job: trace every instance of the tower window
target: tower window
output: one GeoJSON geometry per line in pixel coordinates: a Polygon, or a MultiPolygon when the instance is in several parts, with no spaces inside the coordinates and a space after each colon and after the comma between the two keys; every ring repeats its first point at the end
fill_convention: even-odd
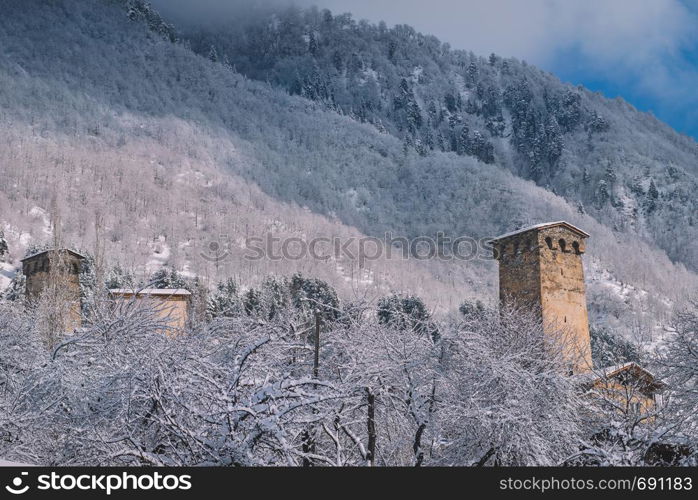
{"type": "Polygon", "coordinates": [[[560,272],[561,270],[561,276],[564,276],[564,271],[561,267],[560,272]]]}
{"type": "Polygon", "coordinates": [[[553,247],[552,240],[550,237],[546,237],[545,239],[546,245],[547,243],[548,248],[552,250],[553,247]]]}
{"type": "Polygon", "coordinates": [[[579,243],[578,241],[574,241],[572,244],[575,254],[579,255],[580,253],[580,248],[579,243]]]}
{"type": "Polygon", "coordinates": [[[566,251],[566,243],[564,239],[560,239],[559,242],[559,246],[561,251],[564,252],[566,251]]]}

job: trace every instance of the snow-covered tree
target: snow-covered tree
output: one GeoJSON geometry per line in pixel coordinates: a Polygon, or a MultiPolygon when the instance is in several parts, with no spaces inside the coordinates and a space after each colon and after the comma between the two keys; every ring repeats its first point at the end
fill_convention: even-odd
{"type": "Polygon", "coordinates": [[[105,277],[105,286],[107,289],[124,288],[133,288],[137,286],[135,277],[129,272],[124,270],[120,265],[117,264],[110,268],[105,277]]]}
{"type": "Polygon", "coordinates": [[[150,276],[148,284],[149,287],[164,289],[189,289],[191,285],[176,269],[169,267],[162,267],[157,270],[150,276]]]}
{"type": "Polygon", "coordinates": [[[434,328],[431,322],[431,316],[426,306],[421,298],[411,295],[401,295],[395,294],[390,296],[381,298],[378,302],[377,311],[377,316],[380,323],[388,325],[401,330],[411,330],[420,333],[434,333],[434,328]]]}
{"type": "Polygon", "coordinates": [[[637,346],[613,333],[606,328],[600,327],[592,327],[590,332],[591,342],[591,350],[594,366],[601,368],[620,364],[628,362],[640,362],[640,354],[637,346]]]}
{"type": "Polygon", "coordinates": [[[667,338],[666,347],[660,356],[658,362],[661,368],[661,372],[669,386],[671,398],[670,403],[673,419],[677,424],[676,441],[690,446],[693,454],[688,459],[694,464],[698,463],[698,301],[694,300],[688,302],[686,308],[676,314],[672,326],[673,333],[667,338]]]}
{"type": "Polygon", "coordinates": [[[220,317],[233,317],[241,314],[241,303],[238,294],[238,287],[236,283],[232,278],[218,282],[214,291],[210,295],[208,300],[207,313],[209,317],[214,319],[220,317]]]}
{"type": "Polygon", "coordinates": [[[443,428],[441,437],[443,449],[438,462],[443,464],[549,465],[557,465],[578,449],[583,427],[580,411],[581,404],[572,379],[564,375],[564,346],[543,342],[544,336],[540,320],[533,312],[509,308],[501,311],[486,311],[483,315],[470,316],[457,331],[443,335],[442,389],[439,395],[440,406],[439,419],[443,428]]]}
{"type": "Polygon", "coordinates": [[[26,278],[21,268],[18,268],[8,286],[4,291],[3,296],[4,300],[16,302],[24,300],[26,288],[26,278]]]}
{"type": "Polygon", "coordinates": [[[308,278],[297,272],[291,279],[289,285],[290,294],[293,306],[304,315],[311,316],[316,312],[321,315],[324,319],[331,320],[337,319],[339,315],[339,300],[335,290],[327,283],[316,278],[308,278]]]}

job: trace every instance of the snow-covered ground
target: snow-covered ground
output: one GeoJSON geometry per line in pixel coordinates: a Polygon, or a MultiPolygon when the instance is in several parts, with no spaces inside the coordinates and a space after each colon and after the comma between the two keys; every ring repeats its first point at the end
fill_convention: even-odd
{"type": "Polygon", "coordinates": [[[48,212],[40,207],[36,206],[29,210],[29,215],[34,218],[39,220],[43,228],[43,232],[47,235],[51,237],[52,233],[50,218],[48,212]]]}
{"type": "Polygon", "coordinates": [[[0,459],[0,467],[25,467],[30,465],[26,464],[25,464],[7,461],[0,459]]]}
{"type": "Polygon", "coordinates": [[[0,292],[4,291],[9,285],[11,281],[15,274],[15,267],[11,264],[4,262],[0,262],[0,292]]]}
{"type": "Polygon", "coordinates": [[[171,254],[171,250],[169,246],[165,241],[164,237],[160,236],[156,241],[151,243],[152,251],[151,258],[146,264],[145,268],[147,273],[151,274],[167,264],[171,254]]]}

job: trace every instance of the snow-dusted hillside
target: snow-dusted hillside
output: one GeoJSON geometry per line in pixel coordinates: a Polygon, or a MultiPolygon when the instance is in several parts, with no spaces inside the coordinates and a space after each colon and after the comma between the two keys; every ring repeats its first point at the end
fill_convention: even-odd
{"type": "Polygon", "coordinates": [[[373,297],[398,289],[418,294],[435,310],[453,310],[465,298],[495,301],[496,269],[490,260],[459,262],[408,261],[371,262],[361,271],[357,262],[309,259],[248,261],[242,258],[246,239],[271,233],[279,237],[381,236],[388,230],[396,236],[433,236],[440,230],[451,236],[491,237],[531,222],[566,219],[591,233],[587,261],[607,273],[599,280],[590,272],[589,295],[593,322],[605,322],[613,315],[612,326],[631,335],[636,303],[616,298],[608,283],[621,282],[654,298],[645,305],[648,329],[669,316],[671,305],[696,288],[697,277],[640,234],[616,231],[610,219],[581,213],[578,205],[514,174],[506,166],[486,165],[473,157],[437,152],[423,157],[405,150],[400,139],[310,101],[246,78],[222,64],[197,55],[184,45],[173,43],[138,18],[130,19],[122,2],[62,0],[28,9],[22,1],[8,1],[1,22],[0,92],[0,164],[3,170],[0,198],[0,222],[14,232],[9,260],[16,264],[27,244],[51,240],[50,217],[59,216],[63,241],[142,274],[165,263],[211,283],[229,275],[244,285],[259,282],[266,274],[288,274],[298,271],[328,280],[346,297],[369,291],[373,297]],[[219,263],[206,258],[211,244],[223,242],[231,254],[219,263]]]}

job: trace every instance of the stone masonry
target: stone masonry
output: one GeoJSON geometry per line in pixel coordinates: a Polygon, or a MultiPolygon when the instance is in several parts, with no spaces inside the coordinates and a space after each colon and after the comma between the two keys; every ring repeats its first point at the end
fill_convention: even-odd
{"type": "Polygon", "coordinates": [[[591,351],[582,259],[585,249],[585,240],[590,235],[570,224],[563,221],[536,225],[498,237],[494,242],[495,256],[499,262],[500,302],[506,306],[514,302],[520,307],[531,308],[540,314],[545,333],[565,340],[564,352],[569,362],[571,374],[583,373],[592,369],[591,351]]]}

